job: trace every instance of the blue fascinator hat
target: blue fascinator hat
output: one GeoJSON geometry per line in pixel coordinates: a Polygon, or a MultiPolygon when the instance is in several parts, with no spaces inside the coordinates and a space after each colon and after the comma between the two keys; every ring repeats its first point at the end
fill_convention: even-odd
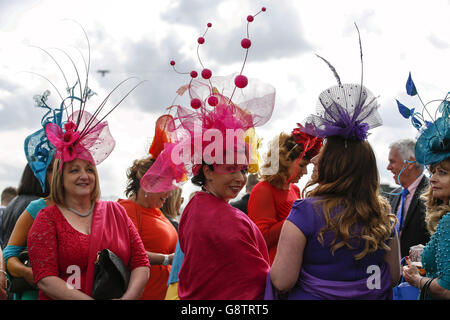
{"type": "Polygon", "coordinates": [[[45,126],[50,123],[57,124],[60,128],[62,125],[62,112],[63,108],[55,109],[50,108],[46,103],[47,99],[51,92],[47,90],[41,95],[35,95],[34,98],[36,107],[47,109],[47,111],[41,121],[42,128],[27,136],[24,142],[24,148],[25,154],[28,164],[39,182],[43,191],[45,192],[46,180],[46,172],[54,157],[56,150],[54,146],[50,142],[47,137],[45,130],[45,126]]]}
{"type": "Polygon", "coordinates": [[[443,100],[433,100],[425,104],[422,101],[413,81],[410,72],[406,85],[406,90],[408,95],[413,96],[417,95],[424,108],[421,113],[416,111],[415,108],[409,108],[397,100],[398,109],[404,118],[411,120],[411,123],[419,132],[415,148],[415,158],[418,163],[424,165],[429,165],[438,163],[450,157],[450,91],[443,100]],[[435,113],[434,118],[427,107],[431,103],[436,103],[440,102],[439,106],[435,113]],[[426,114],[430,120],[425,119],[426,114]]]}
{"type": "Polygon", "coordinates": [[[415,149],[415,155],[417,162],[427,165],[438,163],[450,157],[450,119],[447,117],[441,117],[427,127],[418,138],[415,149]]]}

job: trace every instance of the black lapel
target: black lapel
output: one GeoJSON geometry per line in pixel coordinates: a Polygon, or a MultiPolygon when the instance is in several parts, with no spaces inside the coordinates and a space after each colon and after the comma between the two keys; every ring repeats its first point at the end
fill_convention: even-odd
{"type": "Polygon", "coordinates": [[[408,210],[404,224],[404,228],[406,228],[409,221],[411,220],[415,210],[418,204],[420,196],[428,185],[428,178],[424,175],[419,184],[414,194],[409,207],[408,210]]]}

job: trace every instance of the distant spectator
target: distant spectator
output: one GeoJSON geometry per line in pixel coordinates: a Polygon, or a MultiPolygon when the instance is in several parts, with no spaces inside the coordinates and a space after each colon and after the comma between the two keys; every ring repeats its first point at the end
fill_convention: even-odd
{"type": "Polygon", "coordinates": [[[13,187],[9,186],[11,187],[7,187],[2,191],[1,198],[1,204],[0,209],[5,207],[10,203],[13,198],[17,196],[17,189],[13,187]]]}
{"type": "Polygon", "coordinates": [[[237,208],[243,212],[248,215],[248,203],[250,196],[250,194],[253,188],[259,181],[258,175],[256,174],[248,174],[247,178],[246,189],[246,193],[238,200],[230,203],[233,207],[237,208]]]}
{"type": "Polygon", "coordinates": [[[8,241],[18,219],[30,202],[39,198],[44,198],[48,196],[50,191],[50,187],[48,181],[46,181],[47,186],[44,193],[38,180],[27,163],[24,169],[17,192],[18,196],[13,199],[4,210],[2,226],[2,250],[7,245],[8,241]]]}
{"type": "Polygon", "coordinates": [[[0,246],[2,243],[3,236],[2,227],[3,213],[6,207],[13,198],[17,196],[17,189],[13,187],[6,187],[3,191],[1,195],[0,215],[0,246]]]}
{"type": "Polygon", "coordinates": [[[178,232],[178,228],[180,211],[181,206],[184,200],[182,196],[182,188],[178,188],[171,191],[171,195],[167,198],[160,210],[172,224],[178,232]]]}

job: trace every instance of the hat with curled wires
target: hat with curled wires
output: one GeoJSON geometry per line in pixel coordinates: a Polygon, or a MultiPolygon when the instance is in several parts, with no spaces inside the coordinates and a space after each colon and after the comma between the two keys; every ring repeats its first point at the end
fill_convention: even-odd
{"type": "Polygon", "coordinates": [[[197,175],[203,164],[213,165],[217,172],[224,173],[247,169],[251,172],[257,172],[259,167],[257,149],[259,141],[255,133],[255,127],[264,125],[271,118],[275,101],[275,87],[254,78],[249,78],[243,74],[244,69],[252,42],[249,35],[249,26],[259,14],[267,10],[264,6],[257,14],[247,16],[246,36],[241,41],[240,45],[245,50],[244,61],[239,73],[234,73],[227,76],[214,76],[212,71],[204,65],[199,53],[200,47],[206,43],[205,37],[212,24],[208,22],[205,32],[197,40],[197,55],[202,71],[179,72],[175,67],[176,63],[172,60],[170,64],[177,73],[191,76],[189,83],[180,87],[172,104],[168,109],[169,113],[174,111],[170,128],[176,129],[176,137],[175,142],[166,144],[154,163],[141,180],[141,187],[148,192],[159,192],[171,190],[176,183],[180,182],[183,176],[181,167],[185,168],[185,174],[197,175]],[[188,92],[188,106],[175,104],[175,99],[188,92]],[[162,177],[162,172],[169,172],[168,167],[175,171],[172,177],[166,174],[162,177]]]}

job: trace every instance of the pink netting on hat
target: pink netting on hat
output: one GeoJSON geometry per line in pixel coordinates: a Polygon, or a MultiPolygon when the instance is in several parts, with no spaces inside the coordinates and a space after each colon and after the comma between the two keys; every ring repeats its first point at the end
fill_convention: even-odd
{"type": "Polygon", "coordinates": [[[235,86],[234,80],[237,74],[236,73],[226,76],[219,76],[213,77],[208,80],[202,79],[196,79],[191,82],[189,90],[189,94],[192,99],[197,98],[202,102],[201,109],[202,114],[214,111],[214,106],[211,106],[208,99],[212,96],[217,98],[217,105],[224,104],[231,104],[237,106],[239,110],[236,113],[246,128],[262,126],[271,118],[275,102],[276,89],[271,85],[254,78],[248,79],[248,84],[244,89],[240,89],[235,86]]]}
{"type": "Polygon", "coordinates": [[[155,163],[149,170],[141,181],[141,185],[146,191],[172,188],[171,183],[179,172],[175,171],[170,175],[170,171],[174,169],[173,165],[179,165],[179,162],[174,162],[174,156],[179,159],[178,151],[181,151],[184,167],[195,175],[203,163],[211,164],[225,173],[231,170],[245,170],[250,165],[258,162],[256,149],[257,143],[253,128],[264,125],[271,117],[275,101],[275,87],[256,79],[249,79],[242,74],[251,44],[249,33],[249,25],[259,13],[267,11],[264,7],[258,13],[247,17],[247,38],[242,39],[241,46],[245,51],[245,57],[240,73],[235,73],[228,76],[218,76],[212,77],[212,71],[204,66],[198,53],[200,46],[205,43],[205,34],[212,25],[208,22],[206,31],[198,40],[197,56],[202,67],[201,78],[196,79],[200,74],[194,70],[190,72],[180,72],[175,69],[175,61],[169,61],[175,71],[181,74],[189,74],[191,78],[190,82],[177,90],[179,97],[188,89],[190,102],[189,106],[172,105],[169,109],[177,111],[173,120],[179,123],[176,128],[178,140],[172,148],[171,157],[163,151],[158,157],[155,163]],[[220,166],[224,164],[229,166],[220,166]]]}
{"type": "Polygon", "coordinates": [[[55,124],[51,123],[46,126],[46,133],[49,140],[56,148],[55,158],[62,159],[62,163],[71,161],[77,158],[88,161],[94,165],[98,165],[109,156],[115,146],[115,141],[111,135],[106,121],[99,123],[97,119],[93,118],[91,114],[86,111],[75,111],[68,119],[64,126],[65,131],[55,124]],[[74,124],[78,122],[78,127],[74,124]]]}
{"type": "Polygon", "coordinates": [[[248,164],[252,162],[250,148],[251,143],[248,139],[255,139],[254,135],[246,131],[266,123],[272,115],[275,99],[275,88],[270,85],[256,79],[250,79],[248,85],[245,89],[236,89],[234,82],[235,74],[224,77],[211,77],[211,82],[206,80],[192,80],[189,90],[190,98],[197,98],[202,102],[199,109],[187,108],[179,105],[173,106],[177,112],[175,118],[180,124],[178,133],[181,140],[190,140],[191,160],[194,175],[198,171],[198,165],[204,162],[211,164],[248,164]],[[217,98],[215,106],[208,105],[211,96],[217,98]],[[245,157],[237,157],[236,154],[245,154],[245,157]]]}
{"type": "Polygon", "coordinates": [[[155,162],[141,179],[140,181],[140,185],[146,192],[155,193],[169,191],[179,187],[184,182],[187,180],[187,173],[183,160],[177,157],[177,153],[173,151],[177,144],[172,143],[170,144],[165,144],[164,149],[158,156],[155,162]]]}

